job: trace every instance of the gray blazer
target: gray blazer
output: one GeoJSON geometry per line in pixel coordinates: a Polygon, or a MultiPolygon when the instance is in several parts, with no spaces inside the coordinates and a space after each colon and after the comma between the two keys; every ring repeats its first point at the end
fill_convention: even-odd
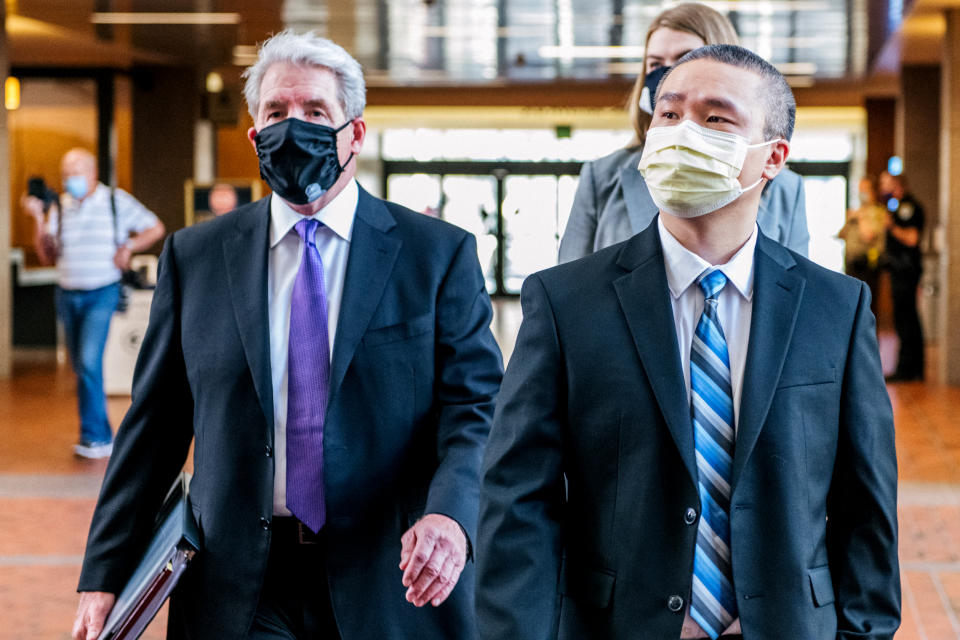
{"type": "MultiPolygon", "coordinates": [[[[559,249],[559,262],[563,263],[586,256],[606,247],[628,239],[648,226],[659,211],[654,203],[637,168],[643,148],[618,150],[597,160],[583,164],[571,212],[559,249]]],[[[758,225],[764,234],[805,257],[808,253],[809,235],[806,222],[804,191],[801,176],[785,168],[764,190],[758,212],[758,225]]]]}

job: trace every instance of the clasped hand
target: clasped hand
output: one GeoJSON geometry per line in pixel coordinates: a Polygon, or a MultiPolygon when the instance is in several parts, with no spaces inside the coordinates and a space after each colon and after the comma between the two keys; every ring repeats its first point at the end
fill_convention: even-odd
{"type": "Polygon", "coordinates": [[[429,602],[435,607],[445,601],[455,587],[466,562],[466,536],[458,523],[449,517],[439,514],[427,514],[411,527],[401,538],[402,543],[400,568],[403,572],[402,583],[407,588],[406,600],[420,608],[429,602]]]}

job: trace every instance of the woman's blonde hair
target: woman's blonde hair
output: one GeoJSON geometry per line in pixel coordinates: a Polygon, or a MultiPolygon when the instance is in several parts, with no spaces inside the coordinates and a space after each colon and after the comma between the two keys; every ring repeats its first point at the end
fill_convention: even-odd
{"type": "MultiPolygon", "coordinates": [[[[702,39],[706,45],[717,44],[739,44],[739,38],[733,26],[726,16],[703,4],[691,2],[680,4],[665,10],[653,19],[647,31],[644,52],[644,66],[647,58],[647,47],[651,36],[656,29],[665,28],[690,33],[702,39]]],[[[628,101],[628,110],[635,135],[628,147],[636,147],[644,144],[647,129],[651,121],[651,116],[638,107],[645,80],[646,72],[641,72],[636,79],[628,101]]]]}

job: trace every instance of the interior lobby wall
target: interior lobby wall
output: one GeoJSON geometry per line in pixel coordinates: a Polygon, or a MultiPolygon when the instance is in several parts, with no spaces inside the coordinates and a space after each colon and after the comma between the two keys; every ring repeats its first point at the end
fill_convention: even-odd
{"type": "MultiPolygon", "coordinates": [[[[199,92],[194,70],[190,68],[170,67],[152,67],[137,71],[133,78],[132,119],[132,146],[133,194],[157,215],[170,233],[184,227],[184,182],[193,176],[194,152],[194,123],[199,117],[199,92]]],[[[150,251],[158,253],[162,245],[158,243],[150,251]]]]}
{"type": "Polygon", "coordinates": [[[24,78],[21,82],[21,107],[7,112],[9,129],[11,245],[17,247],[32,247],[33,222],[23,215],[18,201],[26,189],[28,177],[41,175],[52,189],[60,190],[60,159],[68,149],[79,146],[96,152],[97,126],[96,99],[96,85],[93,79],[24,78]]]}

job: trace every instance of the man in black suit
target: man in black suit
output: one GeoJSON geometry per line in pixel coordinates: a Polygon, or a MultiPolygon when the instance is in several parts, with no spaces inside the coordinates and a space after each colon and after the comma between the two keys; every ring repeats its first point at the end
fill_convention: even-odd
{"type": "Polygon", "coordinates": [[[824,269],[762,235],[755,225],[761,186],[785,165],[796,108],[788,84],[772,66],[740,46],[718,45],[691,51],[663,80],[640,168],[661,212],[658,219],[632,240],[529,277],[522,290],[523,322],[500,395],[484,461],[478,546],[477,613],[481,640],[744,638],[748,640],[866,638],[891,639],[899,624],[900,601],[896,514],[896,466],[892,412],[883,381],[866,285],[824,269]]]}
{"type": "Polygon", "coordinates": [[[478,508],[479,468],[503,365],[490,329],[491,309],[472,236],[460,229],[370,196],[353,180],[364,135],[364,82],[359,64],[337,45],[320,37],[283,32],[262,45],[257,63],[247,71],[246,96],[255,125],[248,133],[274,195],[172,236],[165,245],[148,329],[138,363],[131,407],[120,429],[94,516],[80,582],[81,597],[73,637],[94,639],[150,535],[155,513],[195,441],[191,500],[204,542],[170,602],[169,638],[339,638],[474,638],[473,577],[470,558],[478,508]]]}

